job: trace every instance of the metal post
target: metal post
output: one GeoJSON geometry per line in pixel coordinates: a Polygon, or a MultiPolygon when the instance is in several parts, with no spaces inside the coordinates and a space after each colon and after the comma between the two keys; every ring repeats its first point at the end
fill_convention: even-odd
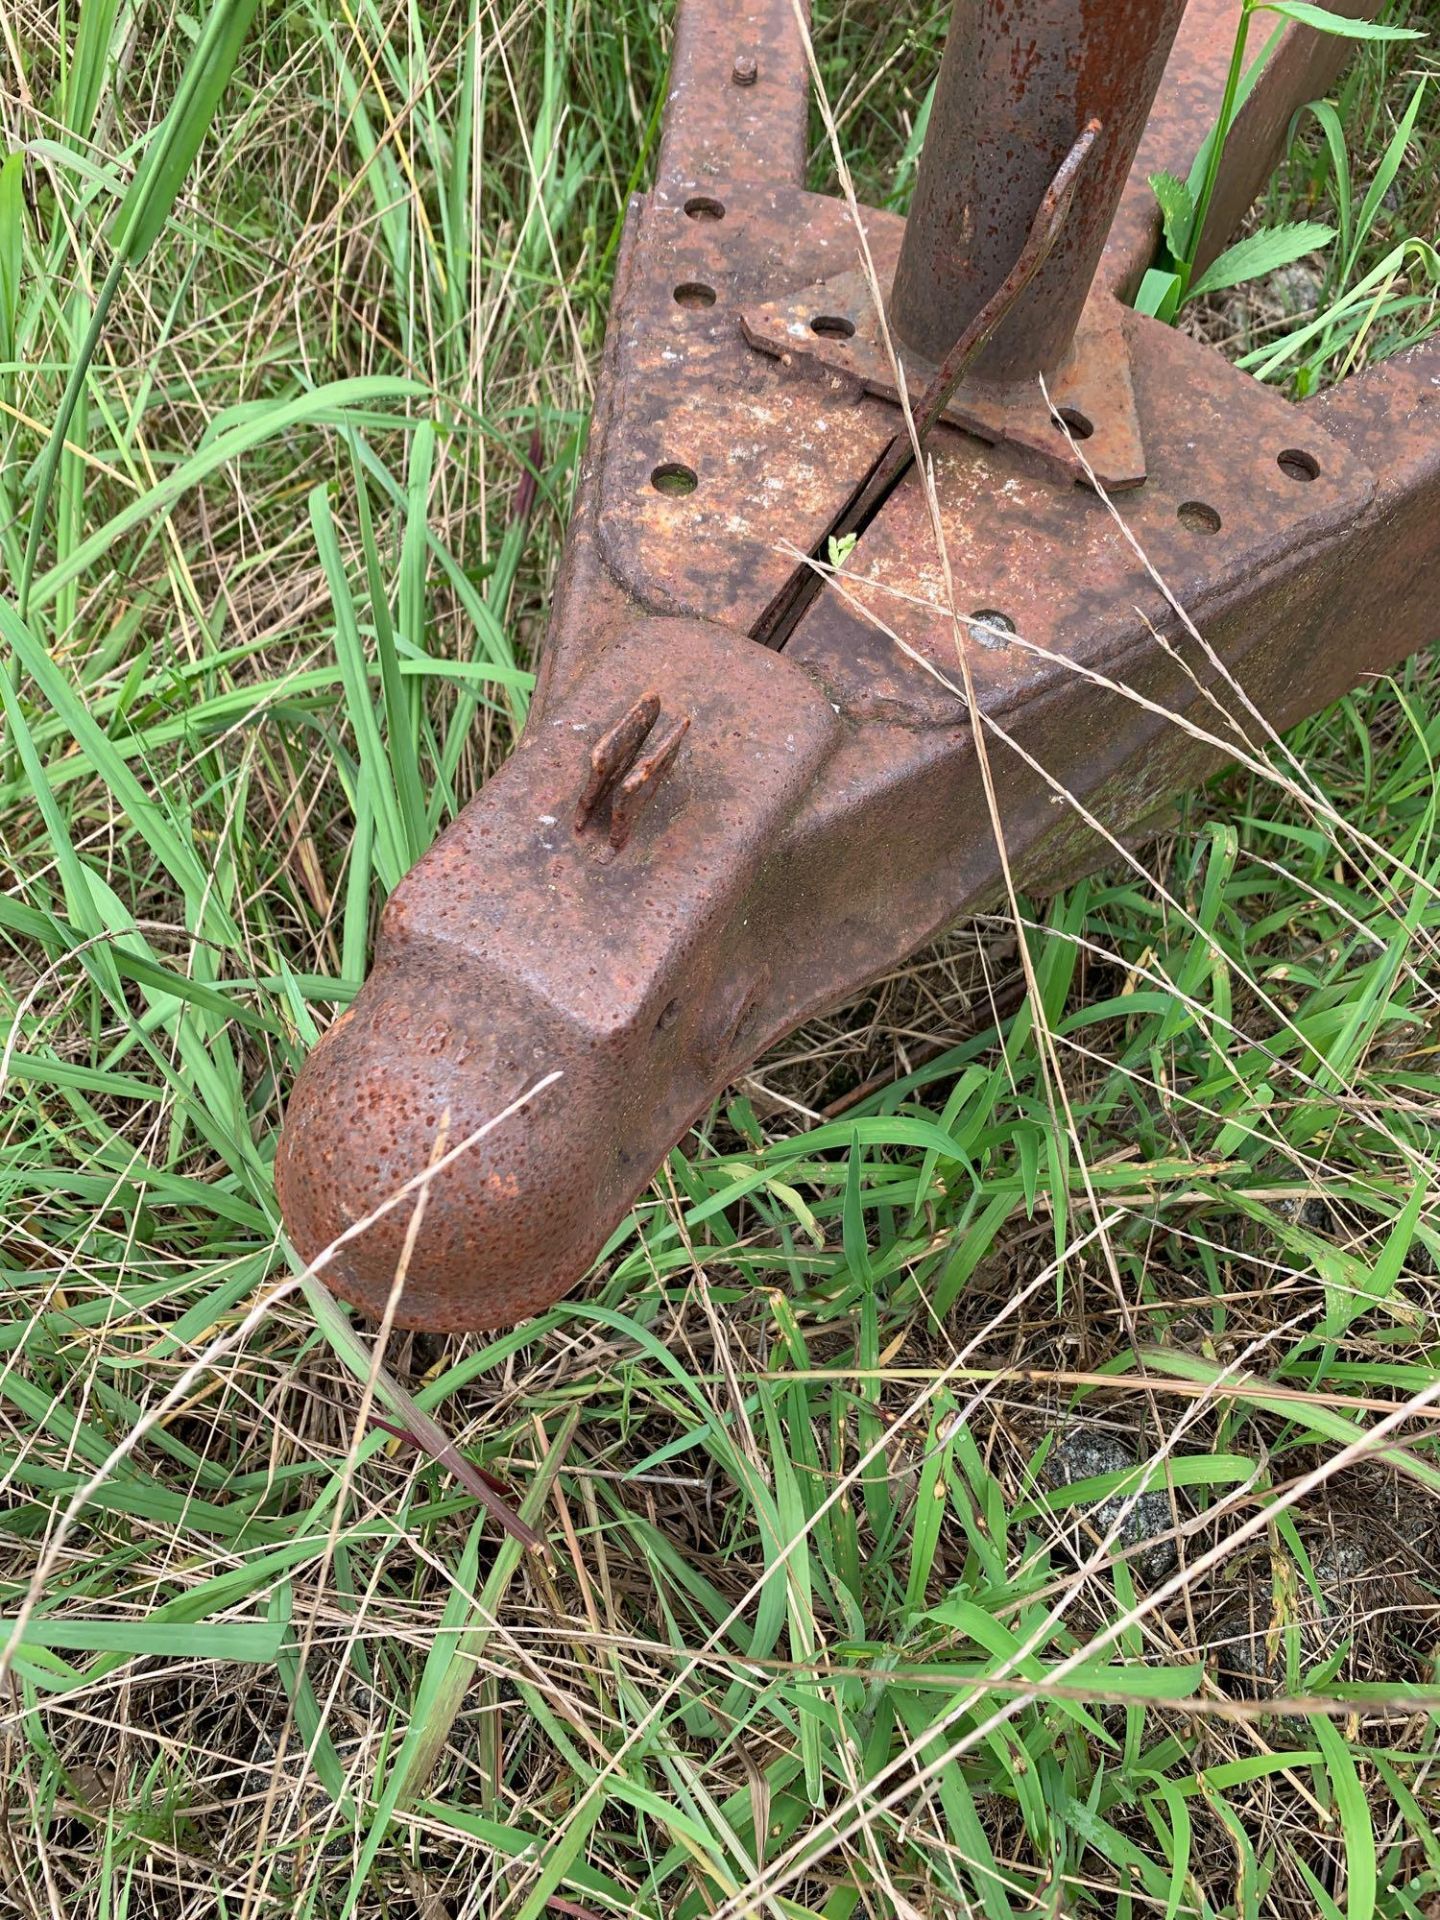
{"type": "Polygon", "coordinates": [[[1054,373],[1070,343],[1184,8],[1184,0],[956,0],[893,290],[890,321],[906,346],[937,364],[1013,268],[1047,187],[1089,118],[1102,122],[1102,139],[1054,252],[976,363],[976,376],[996,382],[1030,381],[1040,372],[1054,373]]]}

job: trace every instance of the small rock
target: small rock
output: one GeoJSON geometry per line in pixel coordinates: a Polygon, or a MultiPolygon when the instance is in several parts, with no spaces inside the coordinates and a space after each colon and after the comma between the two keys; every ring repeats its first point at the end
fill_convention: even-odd
{"type": "Polygon", "coordinates": [[[317,1860],[328,1867],[339,1867],[349,1863],[355,1851],[355,1835],[352,1827],[323,1791],[312,1789],[305,1794],[297,1830],[305,1834],[317,1860]]]}
{"type": "Polygon", "coordinates": [[[1330,1236],[1335,1233],[1337,1224],[1335,1214],[1329,1202],[1319,1194],[1311,1194],[1302,1198],[1288,1197],[1279,1199],[1275,1204],[1278,1212],[1285,1218],[1314,1233],[1330,1236]]]}
{"type": "Polygon", "coordinates": [[[1406,1258],[1406,1267],[1414,1274],[1426,1277],[1434,1277],[1438,1271],[1435,1258],[1430,1249],[1418,1234],[1412,1239],[1406,1258]]]}
{"type": "Polygon", "coordinates": [[[1318,308],[1323,290],[1323,279],[1313,269],[1300,262],[1278,270],[1268,277],[1267,287],[1287,314],[1298,315],[1312,313],[1318,308]]]}
{"type": "MultiPolygon", "coordinates": [[[[1138,1584],[1153,1586],[1169,1575],[1178,1561],[1172,1534],[1175,1525],[1168,1493],[1158,1487],[1138,1495],[1120,1492],[1088,1507],[1057,1514],[1056,1518],[1073,1526],[1076,1536],[1072,1550],[1080,1557],[1092,1553],[1097,1540],[1118,1524],[1116,1543],[1138,1584]]],[[[1052,1488],[1105,1475],[1135,1470],[1139,1457],[1125,1442],[1094,1427],[1074,1427],[1057,1440],[1042,1466],[1042,1476],[1052,1488]]]]}
{"type": "Polygon", "coordinates": [[[1287,1554],[1259,1555],[1246,1562],[1238,1578],[1239,1591],[1231,1593],[1212,1620],[1207,1635],[1220,1685],[1230,1695],[1266,1698],[1289,1690],[1288,1649],[1297,1640],[1298,1681],[1349,1643],[1345,1672],[1350,1676],[1375,1656],[1394,1615],[1408,1597],[1358,1534],[1325,1531],[1305,1540],[1318,1594],[1287,1554]]]}
{"type": "Polygon", "coordinates": [[[1380,1570],[1373,1566],[1370,1549],[1354,1535],[1333,1534],[1320,1544],[1310,1546],[1311,1565],[1317,1582],[1323,1593],[1340,1590],[1348,1584],[1371,1579],[1378,1576],[1380,1570]]]}
{"type": "Polygon", "coordinates": [[[1232,1697],[1268,1698],[1282,1691],[1286,1657],[1283,1641],[1275,1634],[1273,1613],[1266,1611],[1263,1595],[1252,1592],[1214,1619],[1208,1635],[1209,1647],[1215,1661],[1216,1677],[1223,1691],[1232,1697]]]}
{"type": "Polygon", "coordinates": [[[1213,1330],[1213,1314],[1209,1308],[1181,1310],[1159,1324],[1158,1332],[1161,1345],[1204,1355],[1211,1358],[1215,1357],[1215,1342],[1213,1330]]]}

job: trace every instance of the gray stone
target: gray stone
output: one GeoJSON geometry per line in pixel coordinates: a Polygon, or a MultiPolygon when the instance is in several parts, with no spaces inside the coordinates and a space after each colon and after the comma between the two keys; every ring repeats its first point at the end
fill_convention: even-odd
{"type": "Polygon", "coordinates": [[[1347,1492],[1366,1517],[1366,1538],[1376,1559],[1399,1574],[1417,1577],[1429,1587],[1440,1586],[1440,1503],[1431,1491],[1388,1466],[1372,1460],[1359,1462],[1346,1476],[1347,1492]]]}
{"type": "Polygon", "coordinates": [[[1314,1589],[1288,1555],[1260,1554],[1241,1563],[1234,1589],[1212,1619],[1207,1636],[1221,1686],[1234,1696],[1270,1697],[1289,1690],[1288,1649],[1295,1642],[1299,1681],[1303,1684],[1308,1673],[1348,1645],[1347,1673],[1375,1656],[1397,1604],[1403,1604],[1396,1582],[1357,1533],[1323,1532],[1305,1539],[1314,1577],[1314,1589]]]}
{"type": "Polygon", "coordinates": [[[1266,283],[1267,288],[1287,314],[1300,315],[1314,313],[1318,308],[1324,285],[1322,277],[1313,268],[1302,263],[1296,263],[1272,273],[1266,283]]]}
{"type": "MultiPolygon", "coordinates": [[[[1074,1530],[1074,1550],[1079,1557],[1091,1553],[1098,1538],[1108,1535],[1117,1524],[1116,1551],[1123,1552],[1137,1586],[1155,1586],[1178,1564],[1175,1544],[1171,1537],[1175,1523],[1168,1493],[1160,1487],[1139,1494],[1117,1493],[1093,1505],[1056,1515],[1074,1530]]],[[[1052,1488],[1135,1469],[1139,1457],[1126,1442],[1093,1426],[1074,1425],[1055,1441],[1041,1472],[1052,1488]]]]}
{"type": "Polygon", "coordinates": [[[1334,1211],[1327,1200],[1318,1193],[1299,1198],[1288,1196],[1277,1201],[1276,1209],[1285,1218],[1316,1234],[1330,1236],[1335,1233],[1337,1224],[1334,1211]]]}
{"type": "Polygon", "coordinates": [[[1283,1635],[1275,1631],[1275,1622],[1264,1610],[1264,1595],[1253,1592],[1234,1602],[1212,1622],[1208,1637],[1220,1686],[1233,1697],[1268,1698],[1283,1691],[1287,1654],[1283,1635]]]}

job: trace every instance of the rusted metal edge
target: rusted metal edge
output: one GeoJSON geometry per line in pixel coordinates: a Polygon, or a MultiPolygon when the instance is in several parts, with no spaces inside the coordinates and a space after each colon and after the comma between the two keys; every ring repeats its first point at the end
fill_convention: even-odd
{"type": "Polygon", "coordinates": [[[780,594],[780,616],[768,608],[752,631],[752,638],[771,648],[782,648],[825,582],[814,563],[823,560],[830,541],[852,541],[865,531],[934,431],[970,367],[1016,307],[1062,235],[1086,166],[1094,156],[1102,127],[1093,120],[1084,127],[1043,194],[1019,254],[1009,273],[960,334],[916,402],[910,423],[898,424],[896,434],[851,500],[841,510],[808,560],[799,564],[780,594]]]}
{"type": "MultiPolygon", "coordinates": [[[[956,590],[975,594],[952,611],[938,580],[916,474],[903,477],[781,653],[746,637],[784,557],[739,532],[704,619],[683,612],[692,550],[718,551],[726,517],[743,525],[749,440],[761,420],[786,473],[834,446],[821,488],[849,490],[894,437],[885,402],[826,386],[800,398],[722,322],[786,271],[819,279],[846,226],[830,205],[796,193],[804,79],[787,0],[743,10],[757,73],[736,83],[735,8],[688,0],[677,31],[677,70],[657,192],[636,210],[623,245],[596,420],[532,715],[514,756],[401,884],[385,909],[372,977],[315,1051],[293,1092],[275,1171],[288,1231],[308,1258],[430,1162],[438,1129],[465,1140],[542,1073],[564,1077],[431,1182],[397,1323],[446,1329],[505,1326],[556,1299],[579,1278],[672,1144],[753,1056],[807,1015],[836,1003],[996,890],[998,859],[952,654],[968,643],[1011,853],[1031,885],[1082,869],[1138,820],[1245,744],[1252,721],[1230,678],[1279,726],[1430,639],[1440,574],[1440,349],[1422,349],[1303,409],[1290,409],[1168,330],[1127,322],[1152,475],[1122,506],[1205,646],[1115,533],[1104,503],[941,424],[932,451],[956,590]],[[651,485],[657,441],[692,431],[667,386],[651,404],[641,368],[677,365],[720,422],[715,471],[668,499],[651,485]],[[677,305],[670,290],[698,268],[715,276],[717,317],[677,305]],[[623,540],[614,540],[617,503],[652,499],[623,540]],[[787,141],[792,185],[765,156],[771,139],[787,141]],[[653,563],[664,527],[683,564],[653,563]],[[718,218],[685,212],[696,197],[721,204],[718,218]],[[629,781],[645,804],[625,818],[629,781]]],[[[341,1295],[374,1313],[388,1300],[409,1221],[394,1208],[327,1269],[341,1295]]]]}
{"type": "MultiPolygon", "coordinates": [[[[1070,482],[1089,484],[1093,476],[1112,492],[1140,486],[1145,477],[1143,438],[1129,374],[1123,307],[1109,292],[1095,288],[1082,311],[1070,350],[1048,381],[1048,400],[1038,381],[1000,387],[980,380],[961,381],[944,406],[941,420],[987,441],[1023,447],[1070,482]],[[1063,429],[1067,425],[1084,441],[1083,456],[1063,429]]],[[[853,269],[778,299],[745,308],[740,320],[748,343],[789,363],[809,361],[862,384],[868,393],[898,404],[899,391],[866,274],[853,269]]],[[[934,380],[936,369],[892,339],[912,399],[934,380]]],[[[882,252],[872,241],[872,256],[882,252]]]]}

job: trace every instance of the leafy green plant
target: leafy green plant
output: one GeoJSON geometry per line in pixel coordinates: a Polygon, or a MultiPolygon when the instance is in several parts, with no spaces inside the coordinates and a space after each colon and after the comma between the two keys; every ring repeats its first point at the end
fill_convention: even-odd
{"type": "Polygon", "coordinates": [[[1145,274],[1135,300],[1138,310],[1172,322],[1184,302],[1263,276],[1328,246],[1336,238],[1334,228],[1308,221],[1273,227],[1228,246],[1197,276],[1196,269],[1227,141],[1239,115],[1288,21],[1357,41],[1396,41],[1422,38],[1421,30],[1338,15],[1304,0],[1243,0],[1219,114],[1185,181],[1163,172],[1149,178],[1162,214],[1163,257],[1145,274]],[[1247,69],[1246,58],[1252,20],[1263,11],[1281,16],[1282,24],[1247,69]]]}
{"type": "MultiPolygon", "coordinates": [[[[251,22],[258,0],[213,0],[168,114],[149,146],[116,215],[110,234],[112,261],[94,304],[81,346],[72,361],[66,388],[40,463],[17,592],[17,608],[22,620],[26,615],[51,494],[66,435],[122,276],[140,264],[159,236],[219,106],[251,22]]],[[[76,76],[85,76],[78,87],[91,111],[99,85],[102,39],[89,30],[100,9],[87,9],[87,28],[77,57],[76,76]]],[[[105,26],[113,31],[113,7],[105,26]]]]}
{"type": "Polygon", "coordinates": [[[1430,242],[1416,235],[1400,240],[1369,266],[1363,264],[1374,251],[1374,234],[1413,137],[1429,81],[1423,77],[1415,86],[1357,212],[1351,187],[1352,163],[1341,113],[1331,101],[1316,101],[1300,111],[1292,124],[1292,139],[1306,115],[1312,115],[1322,131],[1338,223],[1338,246],[1331,256],[1315,317],[1241,358],[1239,364],[1267,380],[1283,372],[1292,380],[1296,398],[1309,397],[1328,377],[1341,378],[1365,355],[1380,359],[1390,345],[1416,340],[1440,322],[1434,301],[1413,293],[1416,273],[1433,288],[1440,285],[1440,256],[1430,242]],[[1431,308],[1420,328],[1407,323],[1420,304],[1431,308]]]}
{"type": "MultiPolygon", "coordinates": [[[[1314,791],[1254,761],[1151,852],[1020,916],[1036,989],[1017,977],[1010,919],[985,916],[759,1067],[688,1136],[583,1289],[519,1329],[441,1344],[395,1336],[378,1373],[369,1333],[316,1283],[298,1292],[278,1230],[270,1170],[281,1103],[308,1046],[353,994],[392,878],[514,744],[546,611],[627,195],[644,182],[665,68],[664,14],[638,0],[551,0],[542,8],[303,1],[266,10],[171,218],[119,290],[66,433],[26,618],[0,613],[22,680],[0,717],[19,770],[0,781],[0,1198],[0,1638],[18,1642],[7,1682],[5,1895],[33,1906],[27,1865],[42,1862],[68,1920],[217,1913],[376,1920],[414,1913],[859,1920],[890,1912],[1231,1920],[1422,1920],[1440,1891],[1440,1797],[1430,1672],[1315,1662],[1285,1614],[1286,1688],[1312,1694],[1307,1718],[1231,1720],[1203,1634],[1210,1599],[1193,1563],[1258,1515],[1297,1581],[1284,1502],[1300,1476],[1366,1440],[1369,1466],[1434,1500],[1435,1421],[1372,1429],[1436,1381],[1440,1078],[1432,1045],[1440,903],[1437,664],[1422,656],[1291,736],[1314,791]],[[1157,1495],[1174,1518],[1184,1587],[1157,1603],[1112,1516],[1157,1495]],[[1056,1483],[1044,1471],[1066,1430],[1093,1421],[1127,1436],[1135,1463],[1056,1483]],[[1047,1026],[1062,1060],[1077,1141],[1055,1147],[1040,1049],[1047,1026]],[[552,1545],[543,1559],[500,1537],[483,1473],[552,1545]]],[[[195,47],[195,21],[156,0],[14,0],[29,67],[0,89],[0,555],[16,580],[35,476],[104,274],[103,233],[195,47]]],[[[870,181],[888,181],[937,53],[943,7],[917,50],[899,10],[835,3],[818,49],[833,95],[863,74],[851,126],[870,181]]],[[[1366,62],[1341,116],[1357,171],[1373,164],[1411,93],[1366,62]]],[[[1354,287],[1383,257],[1378,218],[1355,254],[1354,287]]]]}

